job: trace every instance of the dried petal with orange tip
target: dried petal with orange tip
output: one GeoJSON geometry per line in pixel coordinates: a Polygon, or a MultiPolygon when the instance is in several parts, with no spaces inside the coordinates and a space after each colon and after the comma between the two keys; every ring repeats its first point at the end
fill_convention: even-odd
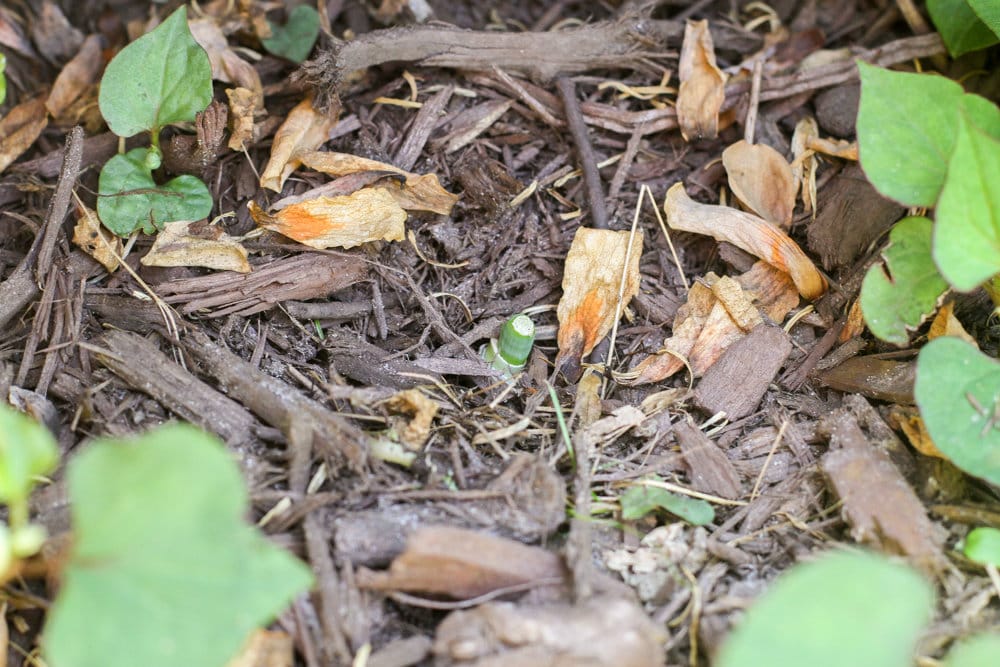
{"type": "Polygon", "coordinates": [[[377,171],[399,174],[405,177],[405,187],[393,186],[387,187],[401,208],[408,210],[421,210],[448,216],[459,197],[446,191],[441,185],[436,175],[432,174],[419,175],[401,169],[390,164],[349,154],[320,151],[310,151],[299,154],[299,158],[306,167],[336,177],[361,172],[377,171]]]}
{"type": "Polygon", "coordinates": [[[0,173],[32,145],[47,125],[47,116],[44,99],[40,96],[21,103],[12,109],[0,122],[0,173]]]}
{"type": "Polygon", "coordinates": [[[735,279],[753,299],[758,308],[773,322],[781,323],[787,314],[799,304],[800,297],[796,288],[788,274],[761,260],[757,262],[746,272],[735,279]]]}
{"type": "Polygon", "coordinates": [[[174,221],[166,224],[157,235],[151,248],[139,261],[146,266],[166,267],[191,266],[204,267],[219,271],[231,271],[248,274],[252,269],[248,261],[248,252],[237,240],[229,236],[218,226],[210,225],[205,221],[174,221]]]}
{"type": "Polygon", "coordinates": [[[677,98],[676,108],[679,126],[684,140],[714,139],[718,132],[719,113],[725,97],[725,85],[726,77],[716,64],[713,42],[707,20],[687,22],[680,55],[678,72],[680,83],[677,98]]]}
{"type": "Polygon", "coordinates": [[[639,290],[639,258],[642,253],[643,235],[641,231],[635,232],[630,246],[630,232],[596,229],[581,227],[577,231],[566,257],[562,284],[563,294],[557,308],[559,327],[557,337],[559,352],[555,363],[574,382],[579,375],[581,361],[613,327],[616,314],[620,314],[639,290]],[[624,290],[620,303],[618,297],[624,274],[624,290]]]}
{"type": "Polygon", "coordinates": [[[957,337],[965,341],[978,348],[979,344],[977,340],[969,334],[959,320],[954,316],[954,301],[949,301],[940,307],[931,324],[927,336],[929,341],[942,336],[950,336],[957,337]]]}
{"type": "Polygon", "coordinates": [[[826,291],[827,284],[825,279],[797,244],[781,230],[755,215],[724,206],[702,204],[694,201],[687,194],[682,183],[677,183],[668,190],[664,203],[664,208],[668,225],[673,229],[712,236],[715,240],[728,242],[762,259],[788,273],[802,296],[810,300],[816,299],[826,291]]]}
{"type": "Polygon", "coordinates": [[[263,211],[252,201],[248,203],[248,210],[257,224],[311,247],[319,249],[334,247],[349,248],[377,240],[399,241],[404,239],[406,214],[396,203],[392,195],[382,188],[365,188],[348,195],[319,198],[291,205],[271,215],[263,211]]]}
{"type": "Polygon", "coordinates": [[[784,229],[790,228],[794,211],[797,186],[791,167],[782,155],[770,146],[763,144],[750,144],[741,139],[722,152],[722,162],[727,172],[730,189],[750,210],[766,220],[784,229]]]}
{"type": "Polygon", "coordinates": [[[691,350],[688,361],[694,377],[701,377],[721,356],[726,349],[746,334],[733,320],[725,306],[722,302],[717,301],[705,322],[691,350]]]}
{"type": "Polygon", "coordinates": [[[260,178],[260,186],[280,193],[286,179],[301,164],[299,154],[315,150],[328,140],[330,131],[337,124],[337,119],[314,109],[311,98],[306,98],[292,109],[274,136],[270,158],[260,178]]]}

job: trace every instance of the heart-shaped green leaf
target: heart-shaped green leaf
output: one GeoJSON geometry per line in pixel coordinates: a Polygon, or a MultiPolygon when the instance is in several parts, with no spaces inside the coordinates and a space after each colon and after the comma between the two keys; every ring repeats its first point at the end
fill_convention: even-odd
{"type": "Polygon", "coordinates": [[[144,148],[137,148],[125,154],[112,157],[101,170],[97,208],[100,219],[111,231],[120,236],[127,236],[137,229],[141,229],[146,233],[153,233],[167,222],[182,220],[196,220],[206,217],[210,212],[213,204],[211,195],[203,182],[194,176],[181,175],[160,186],[155,183],[146,162],[148,150],[144,148]]]}
{"type": "Polygon", "coordinates": [[[934,206],[945,180],[957,133],[959,110],[965,112],[972,123],[993,136],[1000,137],[1000,110],[983,97],[964,93],[960,85],[941,76],[890,71],[858,61],[861,80],[861,94],[857,123],[857,131],[861,164],[870,182],[884,195],[909,206],[934,206]]]}
{"type": "Polygon", "coordinates": [[[1000,38],[1000,4],[995,0],[968,0],[968,3],[983,22],[1000,38]]]}
{"type": "Polygon", "coordinates": [[[637,485],[631,487],[623,493],[619,499],[623,520],[633,520],[641,518],[649,513],[659,509],[665,510],[693,525],[705,525],[711,523],[715,516],[713,507],[707,501],[672,493],[666,489],[645,485],[637,485]]]}
{"type": "Polygon", "coordinates": [[[963,552],[969,559],[982,563],[1000,566],[1000,530],[990,527],[981,527],[972,529],[966,537],[963,552]]]}
{"type": "Polygon", "coordinates": [[[755,603],[721,648],[716,664],[720,667],[772,667],[779,666],[838,667],[848,666],[910,667],[913,663],[913,650],[921,629],[931,616],[933,589],[916,572],[878,556],[859,553],[844,552],[826,556],[818,561],[798,565],[778,579],[759,601],[755,603]]]}
{"type": "Polygon", "coordinates": [[[194,39],[188,27],[185,6],[175,11],[158,27],[125,47],[106,67],[99,90],[99,108],[110,129],[119,136],[128,137],[144,131],[156,133],[166,125],[194,120],[196,113],[206,108],[212,99],[211,66],[207,55],[194,39]]]}
{"type": "Polygon", "coordinates": [[[269,621],[297,594],[307,588],[312,580],[309,570],[289,554],[268,542],[244,521],[248,503],[239,470],[229,453],[212,437],[188,425],[173,425],[153,431],[131,442],[110,440],[95,442],[69,464],[68,481],[73,513],[74,542],[68,564],[63,573],[63,585],[44,630],[46,662],[54,667],[219,667],[232,658],[255,627],[269,621]]]}
{"type": "Polygon", "coordinates": [[[974,126],[965,112],[959,115],[955,147],[936,211],[933,255],[943,276],[958,290],[967,291],[972,290],[1000,271],[1000,190],[996,180],[1000,170],[1000,141],[974,126]]]}
{"type": "Polygon", "coordinates": [[[900,345],[906,344],[909,337],[908,330],[918,327],[934,309],[940,296],[947,288],[947,283],[938,272],[931,255],[932,221],[923,217],[908,217],[897,223],[890,233],[890,245],[883,254],[891,279],[878,264],[870,268],[862,284],[860,303],[866,321],[873,334],[882,339],[900,345]]]}
{"type": "Polygon", "coordinates": [[[315,8],[309,5],[304,4],[296,7],[290,12],[287,23],[283,26],[276,25],[268,21],[272,34],[270,38],[262,40],[262,44],[268,52],[283,57],[296,63],[301,63],[308,57],[319,34],[319,16],[315,8]]]}
{"type": "Polygon", "coordinates": [[[998,663],[998,657],[1000,657],[1000,634],[983,634],[963,641],[955,645],[950,651],[944,663],[944,667],[995,667],[998,663]]]}
{"type": "Polygon", "coordinates": [[[6,405],[4,400],[0,400],[0,502],[8,504],[27,501],[36,477],[47,474],[54,470],[58,461],[58,450],[54,438],[45,426],[6,405]]]}
{"type": "Polygon", "coordinates": [[[927,9],[934,23],[953,57],[957,57],[967,52],[982,49],[998,42],[997,37],[975,12],[967,0],[927,0],[927,9]]]}
{"type": "Polygon", "coordinates": [[[914,394],[926,427],[936,447],[958,467],[971,475],[985,479],[994,484],[1000,484],[1000,363],[980,352],[970,344],[954,337],[942,337],[932,341],[921,350],[918,357],[914,394]]]}

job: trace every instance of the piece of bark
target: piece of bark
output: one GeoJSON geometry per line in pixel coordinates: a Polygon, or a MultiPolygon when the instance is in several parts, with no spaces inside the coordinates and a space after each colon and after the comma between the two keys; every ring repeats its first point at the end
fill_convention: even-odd
{"type": "Polygon", "coordinates": [[[386,351],[355,335],[345,332],[338,328],[331,328],[326,331],[324,347],[329,353],[333,365],[337,373],[362,383],[367,386],[407,389],[427,384],[429,377],[440,380],[440,376],[416,363],[403,358],[393,358],[386,360],[387,355],[386,351]]]}
{"type": "Polygon", "coordinates": [[[180,417],[218,435],[229,444],[242,445],[253,442],[257,422],[253,415],[233,400],[214,389],[162,353],[157,344],[137,334],[119,330],[109,330],[93,342],[103,350],[94,352],[96,360],[120,377],[130,386],[149,395],[180,417]]]}
{"type": "Polygon", "coordinates": [[[882,358],[879,354],[848,358],[842,363],[819,374],[818,379],[824,386],[841,391],[860,394],[869,398],[910,405],[914,404],[915,360],[901,361],[882,358]]]}
{"type": "Polygon", "coordinates": [[[603,596],[575,605],[529,606],[503,602],[482,605],[473,610],[452,612],[438,627],[434,644],[435,664],[441,667],[520,667],[524,665],[559,667],[577,666],[596,667],[658,667],[665,664],[664,633],[638,605],[625,599],[603,596]]]}
{"type": "Polygon", "coordinates": [[[860,83],[849,83],[826,89],[817,95],[814,103],[817,121],[820,127],[825,132],[841,138],[851,138],[855,133],[855,124],[859,105],[860,91],[860,83]]]}
{"type": "Polygon", "coordinates": [[[823,267],[828,270],[845,266],[859,257],[871,243],[885,233],[903,214],[905,208],[879,194],[867,180],[859,166],[851,165],[845,169],[823,188],[815,220],[808,227],[807,239],[809,248],[819,256],[823,267]]]}
{"type": "Polygon", "coordinates": [[[745,337],[732,344],[706,372],[694,391],[694,401],[697,406],[710,413],[724,412],[729,420],[735,420],[751,414],[758,406],[764,394],[791,352],[792,347],[790,337],[778,326],[762,325],[755,328],[745,337]]]}
{"type": "Polygon", "coordinates": [[[180,344],[201,363],[205,374],[214,378],[225,390],[227,394],[244,405],[264,421],[288,434],[293,424],[311,429],[313,433],[313,443],[317,451],[327,454],[332,468],[339,469],[345,462],[353,471],[362,471],[367,458],[367,436],[359,429],[343,418],[279,380],[267,374],[239,357],[201,331],[187,329],[181,334],[180,344]]]}
{"type": "Polygon", "coordinates": [[[931,573],[940,571],[946,562],[941,550],[943,541],[935,526],[929,519],[921,502],[887,454],[873,447],[853,416],[846,409],[831,415],[830,442],[832,450],[822,457],[821,467],[831,489],[842,503],[842,515],[850,527],[852,539],[887,552],[906,556],[917,566],[931,573]]]}
{"type": "Polygon", "coordinates": [[[408,538],[405,551],[392,562],[389,570],[378,572],[361,568],[357,574],[358,587],[386,591],[408,591],[444,595],[457,599],[469,599],[507,588],[534,584],[549,585],[565,583],[567,574],[561,558],[552,552],[511,540],[473,531],[445,526],[433,526],[419,529],[408,538]]]}
{"type": "Polygon", "coordinates": [[[729,499],[736,499],[742,496],[740,476],[735,467],[722,450],[703,432],[688,420],[680,420],[673,428],[682,453],[689,470],[689,479],[692,487],[698,491],[729,499]]]}
{"type": "Polygon", "coordinates": [[[416,635],[410,637],[395,639],[372,653],[367,660],[367,667],[408,667],[422,662],[430,655],[432,647],[431,639],[423,635],[416,635]]]}
{"type": "Polygon", "coordinates": [[[242,274],[226,272],[160,283],[154,288],[169,304],[180,304],[180,311],[185,314],[207,310],[206,317],[221,317],[233,314],[246,316],[267,310],[284,300],[304,300],[325,297],[364,279],[367,275],[368,265],[360,255],[311,253],[305,252],[295,256],[273,261],[264,266],[255,267],[252,273],[242,274]]]}

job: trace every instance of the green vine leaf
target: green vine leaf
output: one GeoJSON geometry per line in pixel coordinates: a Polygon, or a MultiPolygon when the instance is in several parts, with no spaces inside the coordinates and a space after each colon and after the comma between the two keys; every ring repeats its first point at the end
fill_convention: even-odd
{"type": "Polygon", "coordinates": [[[193,121],[196,113],[206,108],[212,100],[211,66],[207,55],[194,39],[188,27],[185,6],[172,13],[160,26],[126,46],[106,67],[99,90],[99,108],[110,129],[119,136],[129,137],[147,130],[156,135],[161,127],[175,123],[193,121]]]}
{"type": "Polygon", "coordinates": [[[966,537],[963,552],[967,558],[980,563],[1000,565],[1000,530],[990,527],[978,527],[969,532],[966,537]]]}
{"type": "Polygon", "coordinates": [[[59,453],[55,440],[46,427],[22,413],[6,405],[4,401],[0,399],[0,501],[8,505],[27,501],[37,477],[50,473],[57,466],[59,453]]]}
{"type": "Polygon", "coordinates": [[[68,484],[72,504],[74,542],[60,592],[44,630],[46,662],[53,667],[220,667],[234,656],[253,629],[273,618],[293,597],[310,586],[312,577],[305,565],[265,539],[245,521],[248,500],[239,469],[218,440],[186,424],[161,428],[132,441],[100,439],[69,463],[68,484]]]}
{"type": "Polygon", "coordinates": [[[968,0],[968,3],[979,17],[992,31],[1000,39],[1000,4],[993,0],[968,0]]]}
{"type": "Polygon", "coordinates": [[[296,63],[301,63],[307,58],[315,43],[319,33],[319,15],[315,8],[309,5],[303,4],[296,7],[290,12],[287,22],[283,27],[268,21],[273,36],[262,40],[262,44],[268,52],[283,57],[296,63]]]}
{"type": "MultiPolygon", "coordinates": [[[[623,520],[633,520],[641,518],[654,511],[660,509],[665,510],[693,525],[705,525],[711,523],[715,517],[714,509],[711,504],[703,500],[679,495],[658,487],[643,485],[638,485],[629,487],[619,498],[623,520]]],[[[659,477],[654,479],[660,482],[659,477]]]]}
{"type": "Polygon", "coordinates": [[[99,196],[97,202],[97,210],[102,223],[115,234],[126,237],[139,228],[150,234],[163,227],[166,223],[181,220],[198,220],[207,216],[211,211],[213,203],[210,192],[202,181],[192,175],[180,175],[162,185],[155,184],[147,160],[149,149],[137,148],[125,154],[112,157],[102,169],[99,179],[99,196]]]}
{"type": "Polygon", "coordinates": [[[924,217],[908,217],[897,223],[890,233],[890,244],[884,254],[888,276],[881,266],[875,265],[870,268],[862,284],[860,301],[863,314],[871,332],[881,339],[899,345],[907,344],[910,330],[917,328],[934,309],[948,285],[938,272],[931,254],[932,221],[924,217]]]}
{"type": "Polygon", "coordinates": [[[927,8],[930,16],[942,37],[952,57],[957,57],[965,53],[985,48],[997,43],[997,36],[979,17],[968,0],[927,0],[927,8]]]}
{"type": "Polygon", "coordinates": [[[955,645],[950,651],[944,663],[944,667],[994,667],[997,663],[997,658],[1000,654],[1000,634],[983,634],[961,642],[955,645]]]}
{"type": "Polygon", "coordinates": [[[914,392],[916,401],[928,432],[937,448],[964,472],[1000,485],[1000,363],[982,353],[969,343],[954,337],[942,337],[932,341],[922,348],[918,357],[914,392]]]}

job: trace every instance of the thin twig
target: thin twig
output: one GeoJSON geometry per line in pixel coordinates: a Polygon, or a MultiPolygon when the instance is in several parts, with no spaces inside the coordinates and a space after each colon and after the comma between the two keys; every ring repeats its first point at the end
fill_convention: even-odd
{"type": "Polygon", "coordinates": [[[556,83],[564,108],[567,123],[574,141],[583,174],[587,199],[591,210],[592,227],[598,229],[608,229],[606,204],[596,159],[579,103],[576,98],[575,85],[570,78],[560,77],[556,83]]]}

